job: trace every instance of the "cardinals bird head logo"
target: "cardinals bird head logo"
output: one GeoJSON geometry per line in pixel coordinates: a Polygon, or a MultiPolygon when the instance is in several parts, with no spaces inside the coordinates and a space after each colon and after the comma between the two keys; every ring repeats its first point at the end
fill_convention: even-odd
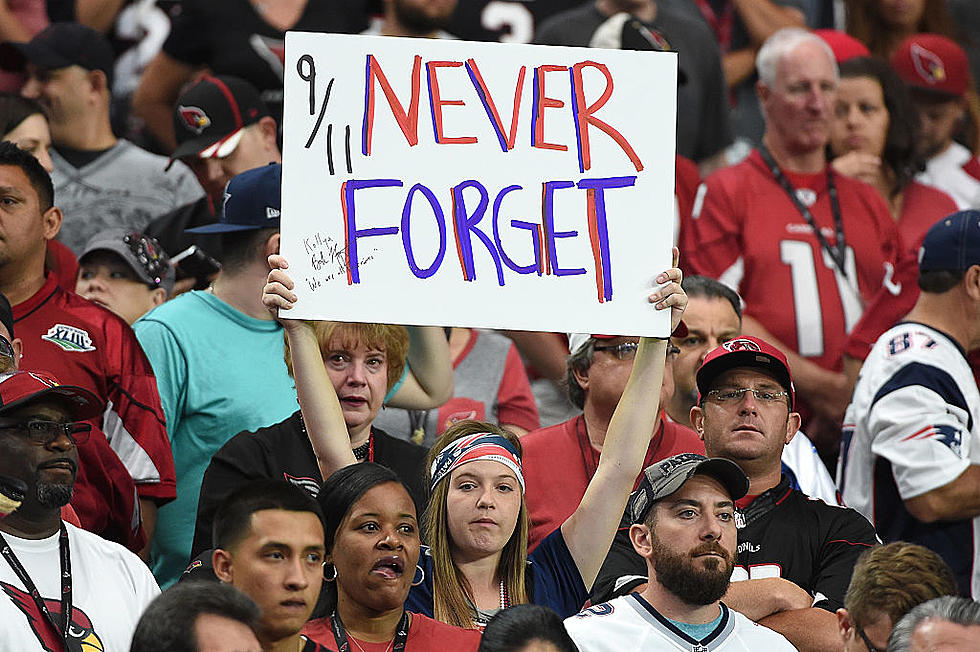
{"type": "MultiPolygon", "coordinates": [[[[0,582],[0,587],[21,610],[45,652],[61,652],[64,648],[60,639],[60,632],[56,632],[38,608],[29,594],[5,582],[0,582]]],[[[73,606],[66,652],[104,652],[104,646],[87,614],[77,607],[73,606]]],[[[60,601],[45,598],[44,604],[56,620],[60,621],[62,607],[60,601]]]]}
{"type": "Polygon", "coordinates": [[[204,129],[211,125],[212,121],[202,109],[192,106],[181,106],[176,107],[180,116],[186,128],[198,135],[202,133],[204,129]]]}

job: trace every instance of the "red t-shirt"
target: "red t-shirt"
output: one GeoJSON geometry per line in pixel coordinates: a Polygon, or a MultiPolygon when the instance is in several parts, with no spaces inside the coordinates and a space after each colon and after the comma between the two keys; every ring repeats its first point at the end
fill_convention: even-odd
{"type": "MultiPolygon", "coordinates": [[[[523,471],[526,485],[525,497],[531,524],[528,542],[529,552],[570,517],[578,507],[598,465],[600,454],[591,445],[588,439],[584,417],[580,415],[567,421],[529,433],[521,438],[523,471]]],[[[705,453],[704,444],[693,430],[662,417],[661,425],[652,439],[643,464],[644,468],[667,457],[684,452],[705,453]]]]}
{"type": "MultiPolygon", "coordinates": [[[[476,630],[458,628],[417,613],[413,613],[406,642],[405,652],[476,652],[480,644],[481,634],[476,630]]],[[[324,617],[309,621],[302,630],[302,634],[321,645],[330,652],[337,652],[338,646],[334,637],[329,617],[324,617]]],[[[363,652],[387,652],[390,642],[372,643],[357,640],[363,652]]],[[[349,646],[349,650],[354,650],[356,646],[349,646]]]]}
{"type": "Polygon", "coordinates": [[[897,222],[900,235],[913,257],[917,257],[917,251],[928,229],[940,219],[958,210],[956,203],[948,194],[936,188],[913,181],[906,186],[903,194],[902,211],[897,222]]]}
{"type": "Polygon", "coordinates": [[[63,384],[77,385],[92,391],[106,404],[106,410],[100,419],[93,420],[93,426],[100,428],[133,478],[141,497],[150,497],[166,502],[176,497],[176,483],[173,459],[153,370],[131,328],[123,319],[106,309],[58,286],[55,275],[48,273],[44,285],[36,294],[12,308],[16,334],[25,344],[21,368],[44,370],[51,373],[63,384]]]}
{"type": "MultiPolygon", "coordinates": [[[[906,260],[896,226],[883,199],[872,186],[839,174],[834,174],[847,250],[845,266],[847,279],[841,274],[790,197],[777,182],[756,150],[743,163],[714,172],[706,181],[702,205],[696,206],[690,229],[685,229],[681,256],[695,273],[717,278],[737,288],[745,303],[745,313],[759,320],[766,329],[787,346],[826,369],[840,370],[846,335],[859,320],[864,306],[906,260]]],[[[831,248],[837,245],[826,174],[784,174],[810,210],[831,248]]]]}

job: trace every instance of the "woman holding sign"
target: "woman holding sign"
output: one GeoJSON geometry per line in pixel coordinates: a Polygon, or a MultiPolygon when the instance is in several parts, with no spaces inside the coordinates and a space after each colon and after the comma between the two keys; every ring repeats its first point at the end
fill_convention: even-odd
{"type": "MultiPolygon", "coordinates": [[[[429,454],[430,505],[425,520],[425,537],[431,547],[424,549],[406,608],[454,625],[477,628],[502,607],[529,602],[549,606],[565,618],[577,612],[585,601],[613,538],[649,442],[659,405],[648,398],[659,394],[666,354],[666,339],[641,338],[627,386],[613,416],[597,470],[576,511],[529,556],[527,552],[527,514],[524,500],[519,441],[507,432],[484,422],[463,422],[446,431],[429,454]]],[[[301,322],[282,320],[292,351],[297,391],[313,446],[324,477],[341,467],[355,463],[337,397],[323,369],[315,339],[301,322]]],[[[648,297],[657,310],[671,309],[671,328],[677,327],[688,300],[680,286],[682,275],[677,266],[678,253],[675,247],[673,267],[656,277],[661,287],[648,297]]],[[[270,256],[271,271],[262,298],[267,308],[289,310],[297,299],[282,256],[270,256]]]]}

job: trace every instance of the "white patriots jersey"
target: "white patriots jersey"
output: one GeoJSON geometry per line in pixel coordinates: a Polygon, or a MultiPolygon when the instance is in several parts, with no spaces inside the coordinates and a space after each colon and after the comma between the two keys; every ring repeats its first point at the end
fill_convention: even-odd
{"type": "Polygon", "coordinates": [[[927,524],[917,520],[907,511],[903,502],[950,483],[972,464],[980,464],[980,426],[977,421],[980,393],[963,349],[945,334],[922,324],[909,322],[897,324],[879,338],[865,362],[844,419],[840,457],[838,462],[837,482],[845,503],[871,520],[883,542],[902,540],[923,544],[941,555],[952,567],[961,591],[980,599],[980,518],[927,524]]]}
{"type": "Polygon", "coordinates": [[[622,652],[626,650],[676,650],[686,652],[772,652],[793,651],[797,649],[779,633],[753,622],[741,614],[721,604],[722,616],[720,623],[711,633],[699,641],[686,635],[640,596],[634,593],[586,609],[564,621],[565,627],[581,652],[622,652]]]}

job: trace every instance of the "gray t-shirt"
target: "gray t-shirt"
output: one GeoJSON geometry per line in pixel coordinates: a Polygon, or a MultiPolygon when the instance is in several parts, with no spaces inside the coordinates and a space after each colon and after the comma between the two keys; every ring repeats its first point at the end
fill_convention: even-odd
{"type": "Polygon", "coordinates": [[[90,163],[76,169],[53,148],[50,154],[55,167],[51,175],[55,191],[55,203],[63,212],[64,218],[58,238],[78,255],[91,237],[97,233],[110,228],[130,228],[141,232],[152,219],[203,196],[204,192],[191,170],[178,160],[169,170],[165,170],[168,158],[148,152],[121,138],[115,145],[90,163]]]}

